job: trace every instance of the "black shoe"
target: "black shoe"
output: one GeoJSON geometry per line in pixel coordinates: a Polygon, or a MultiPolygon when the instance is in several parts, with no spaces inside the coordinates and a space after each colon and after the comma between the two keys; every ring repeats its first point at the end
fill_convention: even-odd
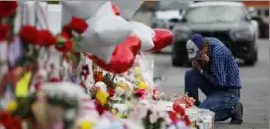
{"type": "Polygon", "coordinates": [[[202,103],[199,101],[195,101],[194,104],[196,107],[200,107],[198,106],[202,103]]]}
{"type": "Polygon", "coordinates": [[[230,124],[238,124],[238,125],[243,123],[243,106],[240,102],[236,104],[233,110],[231,119],[230,124]]]}

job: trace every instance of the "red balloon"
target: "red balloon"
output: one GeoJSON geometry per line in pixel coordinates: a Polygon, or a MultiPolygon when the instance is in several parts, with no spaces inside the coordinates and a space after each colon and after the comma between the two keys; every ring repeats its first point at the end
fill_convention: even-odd
{"type": "Polygon", "coordinates": [[[124,41],[116,46],[116,48],[113,53],[111,60],[112,61],[108,64],[104,63],[105,62],[95,56],[91,56],[86,54],[86,56],[90,58],[96,64],[100,67],[109,72],[115,73],[118,74],[128,71],[133,65],[135,58],[140,49],[141,42],[139,38],[136,36],[132,34],[124,41]]]}
{"type": "Polygon", "coordinates": [[[120,15],[120,10],[118,6],[116,4],[112,3],[110,4],[112,4],[112,8],[115,14],[116,15],[120,15]]]}
{"type": "Polygon", "coordinates": [[[153,37],[154,47],[146,52],[151,52],[158,51],[164,48],[172,43],[173,39],[173,34],[171,33],[172,32],[166,29],[153,29],[155,33],[155,36],[153,37]]]}

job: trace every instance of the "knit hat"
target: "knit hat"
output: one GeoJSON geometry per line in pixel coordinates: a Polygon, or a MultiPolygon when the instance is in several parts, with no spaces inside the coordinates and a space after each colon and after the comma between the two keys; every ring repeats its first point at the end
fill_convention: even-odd
{"type": "Polygon", "coordinates": [[[204,45],[204,37],[202,35],[198,34],[195,34],[191,35],[190,39],[187,41],[186,46],[188,54],[189,61],[190,60],[197,60],[200,56],[200,47],[201,49],[204,45]]]}

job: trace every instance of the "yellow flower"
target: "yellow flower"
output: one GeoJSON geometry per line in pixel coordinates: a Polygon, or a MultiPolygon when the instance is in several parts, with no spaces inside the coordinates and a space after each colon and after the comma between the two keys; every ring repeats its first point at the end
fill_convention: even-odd
{"type": "Polygon", "coordinates": [[[124,116],[124,114],[120,112],[119,112],[115,115],[119,117],[119,118],[123,118],[124,116]]]}
{"type": "Polygon", "coordinates": [[[129,89],[128,88],[128,85],[123,81],[121,81],[117,83],[117,87],[118,86],[124,89],[125,90],[129,89]]]}
{"type": "Polygon", "coordinates": [[[17,102],[14,100],[13,100],[9,102],[6,108],[7,111],[13,111],[17,109],[17,102]]]}
{"type": "Polygon", "coordinates": [[[140,81],[137,86],[137,88],[143,89],[147,89],[148,87],[149,86],[145,83],[147,82],[141,81],[140,81]]]}
{"type": "Polygon", "coordinates": [[[106,91],[100,90],[98,90],[96,94],[96,99],[99,100],[99,101],[101,104],[102,105],[106,104],[108,100],[109,95],[106,91]]]}
{"type": "Polygon", "coordinates": [[[80,124],[80,128],[78,129],[93,129],[94,125],[94,122],[90,120],[83,120],[80,124]]]}
{"type": "Polygon", "coordinates": [[[138,67],[134,68],[133,72],[135,76],[141,76],[142,72],[142,68],[141,67],[138,67]]]}
{"type": "Polygon", "coordinates": [[[117,110],[113,108],[111,111],[113,115],[114,113],[114,115],[117,114],[117,110]]]}
{"type": "Polygon", "coordinates": [[[137,81],[144,81],[144,78],[142,76],[139,76],[135,77],[137,81]]]}

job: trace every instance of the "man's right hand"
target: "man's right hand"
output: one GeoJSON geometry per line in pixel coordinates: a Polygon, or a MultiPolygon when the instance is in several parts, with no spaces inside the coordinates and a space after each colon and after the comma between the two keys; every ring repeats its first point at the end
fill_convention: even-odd
{"type": "Polygon", "coordinates": [[[208,55],[205,54],[201,56],[200,59],[201,60],[208,62],[210,61],[210,59],[208,55]]]}

